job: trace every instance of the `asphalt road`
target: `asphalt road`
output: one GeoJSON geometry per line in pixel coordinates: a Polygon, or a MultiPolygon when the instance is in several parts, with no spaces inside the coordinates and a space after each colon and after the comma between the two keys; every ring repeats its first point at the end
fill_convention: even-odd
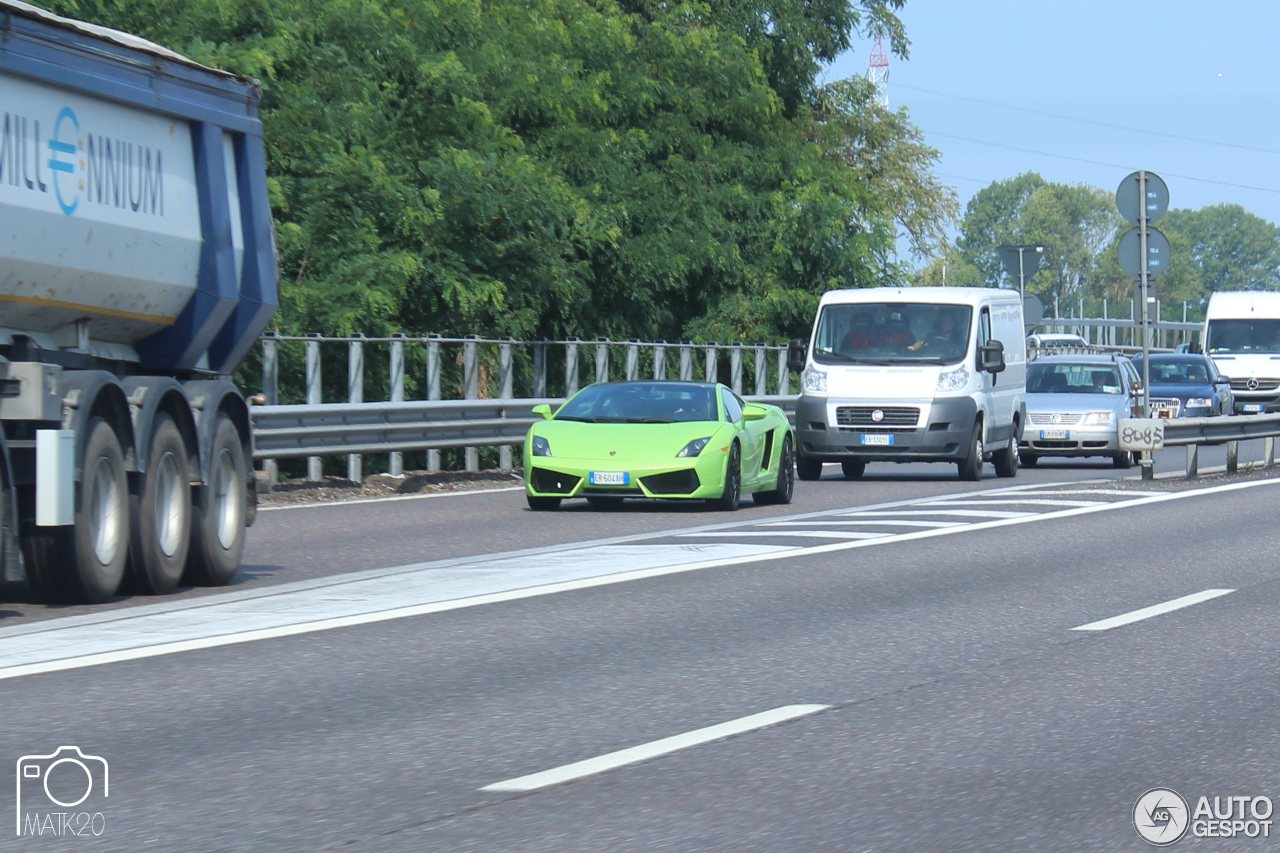
{"type": "MultiPolygon", "coordinates": [[[[1047,462],[1015,479],[962,484],[940,466],[871,467],[865,481],[800,483],[791,507],[746,507],[734,515],[666,505],[530,514],[518,490],[263,512],[251,534],[244,581],[231,588],[91,608],[45,609],[11,588],[0,601],[0,755],[47,756],[66,744],[109,762],[110,794],[63,808],[84,790],[76,764],[32,758],[49,777],[18,778],[17,849],[462,851],[729,850],[1147,850],[1131,823],[1134,804],[1146,790],[1166,785],[1187,797],[1280,796],[1275,770],[1280,533],[1274,524],[1280,480],[1256,479],[1217,485],[1134,481],[1134,471],[1047,462]],[[84,812],[94,839],[32,834],[41,814],[84,812]],[[1074,629],[1198,593],[1199,602],[1101,631],[1074,629]],[[620,767],[574,765],[614,756],[620,767]]],[[[1270,849],[1269,839],[1185,838],[1179,849],[1270,849]]]]}

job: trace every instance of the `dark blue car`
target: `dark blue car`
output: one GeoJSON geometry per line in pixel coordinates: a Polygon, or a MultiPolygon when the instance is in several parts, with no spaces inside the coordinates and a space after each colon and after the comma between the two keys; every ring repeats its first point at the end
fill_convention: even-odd
{"type": "MultiPolygon", "coordinates": [[[[1211,359],[1201,354],[1185,353],[1153,353],[1150,357],[1150,392],[1153,415],[1169,417],[1205,417],[1234,413],[1234,404],[1229,379],[1219,373],[1211,359]]],[[[1133,361],[1141,376],[1143,369],[1141,356],[1133,361]]]]}

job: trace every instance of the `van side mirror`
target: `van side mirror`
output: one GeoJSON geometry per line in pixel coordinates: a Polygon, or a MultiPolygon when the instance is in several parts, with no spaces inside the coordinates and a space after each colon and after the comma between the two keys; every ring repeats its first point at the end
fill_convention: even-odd
{"type": "Polygon", "coordinates": [[[1004,355],[1004,347],[1001,341],[992,340],[987,344],[979,347],[979,366],[982,371],[996,374],[1003,371],[1006,366],[1004,355]]]}
{"type": "Polygon", "coordinates": [[[803,372],[806,365],[807,359],[808,341],[798,338],[792,338],[788,346],[787,363],[788,370],[794,373],[799,374],[803,372]]]}

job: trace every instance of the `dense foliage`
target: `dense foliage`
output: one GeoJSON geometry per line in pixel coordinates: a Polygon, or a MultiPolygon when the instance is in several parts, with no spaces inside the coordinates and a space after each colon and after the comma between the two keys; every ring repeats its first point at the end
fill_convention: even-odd
{"type": "Polygon", "coordinates": [[[825,288],[902,282],[905,272],[894,260],[895,221],[910,229],[919,251],[928,251],[956,209],[954,195],[928,175],[938,153],[924,146],[903,112],[875,116],[871,89],[853,84],[818,85],[818,73],[860,33],[883,35],[901,56],[908,43],[896,14],[905,0],[751,0],[687,2],[615,0],[41,0],[50,10],[142,35],[208,64],[262,79],[266,93],[262,108],[281,262],[281,331],[380,335],[399,331],[561,338],[569,336],[660,339],[776,340],[806,329],[817,297],[825,288]]]}

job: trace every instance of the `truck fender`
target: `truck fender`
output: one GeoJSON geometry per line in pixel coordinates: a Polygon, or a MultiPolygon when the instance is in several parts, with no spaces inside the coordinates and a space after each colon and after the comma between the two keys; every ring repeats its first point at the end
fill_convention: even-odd
{"type": "Polygon", "coordinates": [[[136,471],[144,474],[150,450],[143,444],[149,441],[157,414],[167,412],[173,419],[181,434],[188,451],[190,480],[200,479],[199,460],[199,439],[195,416],[185,388],[172,377],[128,377],[122,383],[128,400],[136,442],[135,447],[136,471]]]}
{"type": "Polygon", "coordinates": [[[125,453],[125,469],[135,472],[137,459],[132,421],[129,414],[129,406],[124,388],[116,377],[104,371],[68,370],[62,372],[58,380],[58,393],[62,403],[62,428],[76,431],[76,450],[74,460],[74,480],[82,480],[83,452],[87,424],[94,415],[101,415],[114,427],[125,453]]]}
{"type": "Polygon", "coordinates": [[[211,447],[218,414],[223,411],[231,418],[241,436],[247,460],[252,460],[252,437],[247,404],[241,393],[229,379],[215,379],[211,380],[194,380],[181,383],[194,415],[197,434],[199,457],[199,478],[201,483],[207,483],[211,454],[211,447]]]}

